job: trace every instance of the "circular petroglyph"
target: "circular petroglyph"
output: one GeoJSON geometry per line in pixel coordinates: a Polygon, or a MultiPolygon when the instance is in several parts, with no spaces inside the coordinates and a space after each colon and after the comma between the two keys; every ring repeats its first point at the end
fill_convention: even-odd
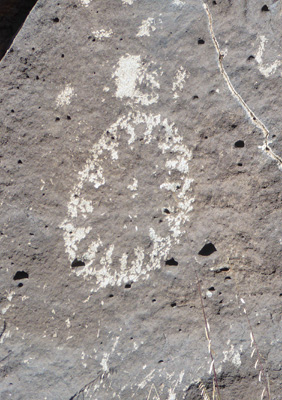
{"type": "MultiPolygon", "coordinates": [[[[68,205],[67,217],[62,224],[66,251],[77,275],[89,279],[96,278],[96,290],[111,285],[118,285],[148,277],[148,272],[160,268],[163,261],[168,255],[173,245],[178,242],[184,231],[184,225],[188,221],[193,202],[190,185],[192,180],[189,176],[189,162],[191,158],[191,152],[184,143],[175,123],[157,114],[148,113],[148,106],[158,102],[160,86],[159,81],[159,70],[152,61],[145,66],[140,57],[127,54],[121,57],[112,77],[115,82],[115,96],[132,109],[127,115],[123,115],[105,131],[91,149],[91,154],[84,167],[79,173],[77,182],[72,191],[68,205]]],[[[176,87],[172,85],[172,95],[176,87]]]]}

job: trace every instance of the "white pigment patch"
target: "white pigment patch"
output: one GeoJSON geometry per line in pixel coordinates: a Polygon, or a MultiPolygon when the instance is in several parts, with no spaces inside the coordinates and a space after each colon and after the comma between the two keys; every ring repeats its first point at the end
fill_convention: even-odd
{"type": "Polygon", "coordinates": [[[175,99],[179,97],[179,93],[178,95],[177,91],[182,91],[184,86],[185,81],[189,76],[188,72],[181,66],[178,70],[175,77],[172,88],[173,93],[174,92],[173,96],[175,99]]]}
{"type": "Polygon", "coordinates": [[[57,98],[56,102],[57,106],[60,106],[69,105],[71,101],[71,99],[74,95],[74,89],[69,85],[67,85],[63,91],[57,96],[57,98]]]}
{"type": "Polygon", "coordinates": [[[91,2],[91,0],[81,0],[82,5],[85,5],[83,6],[88,7],[91,2]]]}
{"type": "Polygon", "coordinates": [[[155,23],[155,19],[150,17],[145,20],[143,20],[138,32],[136,36],[138,37],[149,36],[150,36],[150,31],[152,31],[152,32],[156,30],[155,23]]]}
{"type": "Polygon", "coordinates": [[[268,41],[266,37],[262,34],[260,37],[260,43],[258,51],[255,57],[256,60],[258,64],[258,68],[262,75],[263,74],[267,78],[271,75],[275,73],[276,69],[280,66],[282,62],[278,60],[276,60],[270,65],[264,65],[263,62],[263,54],[265,50],[265,45],[268,41]]]}
{"type": "Polygon", "coordinates": [[[148,72],[148,68],[153,69],[154,63],[151,63],[144,67],[141,62],[141,55],[132,55],[128,54],[120,58],[116,70],[112,76],[115,79],[117,87],[116,93],[116,97],[121,99],[126,98],[133,100],[133,102],[148,106],[158,101],[160,95],[155,91],[161,87],[157,79],[158,75],[156,68],[152,72],[148,72]],[[145,83],[149,93],[142,92],[138,87],[145,83]]]}
{"type": "Polygon", "coordinates": [[[113,33],[112,29],[107,30],[103,29],[97,31],[93,31],[92,33],[95,37],[96,39],[101,40],[104,38],[110,38],[113,34],[113,33]]]}

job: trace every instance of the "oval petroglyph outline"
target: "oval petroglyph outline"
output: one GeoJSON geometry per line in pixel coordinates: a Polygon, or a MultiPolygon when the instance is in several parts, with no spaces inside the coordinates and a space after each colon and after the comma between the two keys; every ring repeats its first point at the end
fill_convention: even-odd
{"type": "MultiPolygon", "coordinates": [[[[192,180],[189,176],[189,164],[192,154],[185,144],[174,122],[170,122],[159,114],[148,113],[147,107],[158,102],[160,87],[159,78],[162,73],[153,60],[145,64],[140,55],[125,54],[121,56],[112,75],[116,87],[115,96],[132,109],[128,114],[122,116],[106,130],[102,134],[100,138],[93,146],[84,167],[78,174],[78,181],[73,187],[68,204],[67,217],[60,226],[64,230],[63,234],[66,252],[71,264],[75,259],[81,261],[78,268],[73,268],[74,273],[87,279],[96,278],[96,284],[92,291],[96,291],[107,286],[120,285],[129,281],[136,282],[139,278],[148,279],[150,271],[160,269],[163,261],[169,254],[173,245],[179,243],[180,237],[184,232],[184,225],[189,219],[189,214],[193,208],[192,204],[194,200],[191,194],[191,184],[192,180]],[[90,185],[96,190],[107,185],[105,162],[110,163],[118,170],[121,155],[120,144],[126,134],[128,148],[132,151],[137,151],[137,130],[139,134],[142,129],[142,140],[145,146],[155,146],[164,162],[166,178],[162,181],[157,190],[160,193],[169,193],[173,199],[173,204],[165,205],[167,212],[162,214],[168,228],[165,234],[161,234],[155,226],[148,226],[148,239],[151,243],[149,251],[142,245],[135,246],[131,260],[128,259],[128,253],[126,249],[117,255],[115,243],[105,243],[99,231],[94,233],[94,226],[89,223],[89,216],[94,212],[96,207],[91,198],[87,197],[84,186],[90,185]],[[87,250],[81,244],[86,242],[87,238],[87,250]],[[177,175],[177,180],[172,175],[177,175]]],[[[139,194],[139,183],[137,177],[133,175],[130,184],[125,185],[129,196],[133,202],[138,200],[139,194]]],[[[182,90],[185,80],[190,75],[181,67],[181,84],[172,83],[172,94],[182,90]]],[[[137,216],[128,216],[133,220],[137,216]]]]}

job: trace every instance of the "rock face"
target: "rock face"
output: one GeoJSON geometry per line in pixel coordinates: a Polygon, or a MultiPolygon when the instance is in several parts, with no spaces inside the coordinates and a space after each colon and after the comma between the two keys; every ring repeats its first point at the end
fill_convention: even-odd
{"type": "Polygon", "coordinates": [[[30,11],[35,4],[37,0],[1,0],[0,5],[0,35],[1,39],[0,44],[0,60],[1,60],[14,38],[27,16],[30,11]]]}
{"type": "Polygon", "coordinates": [[[281,315],[281,253],[282,237],[281,214],[282,148],[281,139],[281,3],[273,0],[266,4],[257,0],[220,1],[178,0],[39,0],[1,63],[1,265],[1,326],[0,337],[1,399],[27,400],[88,399],[196,400],[203,399],[199,385],[200,380],[211,397],[213,376],[203,312],[209,321],[212,352],[221,399],[280,399],[282,386],[281,315]]]}

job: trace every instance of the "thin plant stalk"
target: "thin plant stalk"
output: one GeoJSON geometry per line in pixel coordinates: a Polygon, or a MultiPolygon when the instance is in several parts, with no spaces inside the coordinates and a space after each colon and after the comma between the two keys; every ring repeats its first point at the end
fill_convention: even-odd
{"type": "Polygon", "coordinates": [[[203,301],[201,285],[197,274],[197,284],[200,297],[201,301],[201,306],[205,325],[205,329],[206,335],[208,342],[208,347],[211,360],[211,366],[213,373],[214,379],[217,395],[218,400],[221,400],[220,392],[218,382],[215,365],[215,361],[212,352],[211,345],[210,330],[209,325],[206,314],[203,301]]]}

